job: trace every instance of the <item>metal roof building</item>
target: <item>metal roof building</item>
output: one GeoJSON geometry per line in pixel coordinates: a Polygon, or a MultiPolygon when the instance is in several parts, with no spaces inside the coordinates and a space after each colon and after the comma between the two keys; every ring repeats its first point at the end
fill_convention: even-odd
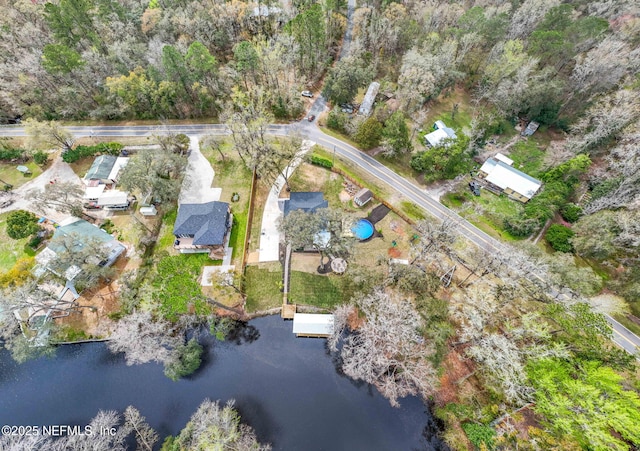
{"type": "Polygon", "coordinates": [[[328,337],[333,333],[334,323],[334,315],[330,314],[313,314],[295,313],[293,319],[293,333],[300,337],[328,337]]]}
{"type": "Polygon", "coordinates": [[[425,140],[427,145],[431,147],[435,147],[441,144],[444,140],[449,139],[456,139],[457,136],[454,130],[446,126],[443,121],[439,120],[435,122],[433,127],[435,130],[429,134],[425,135],[425,140]]]}
{"type": "Polygon", "coordinates": [[[542,182],[495,158],[488,158],[479,171],[479,176],[485,180],[490,186],[498,189],[498,190],[507,194],[511,197],[522,202],[526,202],[532,198],[542,186],[542,182]]]}
{"type": "Polygon", "coordinates": [[[360,106],[358,113],[364,116],[368,116],[371,114],[374,102],[377,95],[380,87],[380,83],[376,82],[372,82],[369,86],[363,101],[360,106]]]}

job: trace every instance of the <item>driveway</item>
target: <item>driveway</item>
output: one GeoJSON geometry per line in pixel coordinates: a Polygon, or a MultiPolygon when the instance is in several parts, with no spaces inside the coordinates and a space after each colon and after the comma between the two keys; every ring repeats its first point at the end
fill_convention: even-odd
{"type": "Polygon", "coordinates": [[[199,135],[189,135],[190,141],[188,164],[186,170],[186,174],[179,197],[179,204],[183,203],[200,204],[220,200],[221,188],[212,188],[212,185],[215,173],[209,162],[202,154],[199,147],[199,135]]]}
{"type": "MultiPolygon", "coordinates": [[[[278,229],[278,224],[282,217],[284,199],[279,200],[279,194],[285,183],[285,179],[281,173],[274,183],[270,191],[266,201],[262,220],[259,247],[259,262],[279,261],[279,253],[280,233],[278,229]]],[[[298,165],[302,162],[302,158],[316,142],[304,140],[300,149],[291,165],[286,170],[287,176],[290,176],[298,165]]]]}
{"type": "MultiPolygon", "coordinates": [[[[52,181],[73,183],[82,186],[81,179],[78,177],[67,163],[63,162],[61,156],[57,156],[51,166],[39,176],[10,192],[3,199],[11,199],[14,201],[10,206],[0,209],[0,213],[21,209],[33,212],[40,216],[43,213],[42,208],[36,208],[28,197],[28,193],[33,190],[44,191],[44,187],[52,181]]],[[[69,216],[67,213],[61,213],[45,208],[47,217],[55,221],[59,221],[69,216]]]]}

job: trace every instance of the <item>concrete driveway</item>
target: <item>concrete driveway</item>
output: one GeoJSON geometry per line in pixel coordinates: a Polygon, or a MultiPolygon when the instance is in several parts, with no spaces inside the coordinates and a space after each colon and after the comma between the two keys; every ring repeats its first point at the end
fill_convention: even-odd
{"type": "MultiPolygon", "coordinates": [[[[259,247],[259,262],[279,261],[279,253],[280,233],[278,230],[278,224],[283,216],[283,209],[284,199],[279,199],[279,194],[285,184],[285,177],[281,174],[276,180],[271,189],[266,201],[262,220],[259,247]]],[[[288,178],[301,162],[303,157],[316,142],[304,140],[300,149],[291,165],[285,170],[288,178]]]]}
{"type": "Polygon", "coordinates": [[[208,160],[204,157],[200,151],[199,142],[199,135],[189,135],[190,141],[188,164],[186,170],[186,175],[180,192],[179,201],[180,204],[184,203],[199,204],[220,200],[221,188],[212,188],[212,185],[215,173],[208,160]]]}

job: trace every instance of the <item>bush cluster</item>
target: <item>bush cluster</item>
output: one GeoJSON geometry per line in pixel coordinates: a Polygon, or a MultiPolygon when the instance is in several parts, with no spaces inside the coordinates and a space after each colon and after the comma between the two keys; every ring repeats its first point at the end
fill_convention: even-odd
{"type": "Polygon", "coordinates": [[[123,148],[122,143],[112,142],[107,143],[102,143],[90,146],[78,146],[73,149],[65,151],[62,156],[64,162],[69,163],[73,163],[84,157],[88,157],[100,154],[119,155],[123,148]]]}
{"type": "Polygon", "coordinates": [[[329,168],[329,169],[333,167],[333,162],[330,160],[326,158],[318,156],[319,155],[312,154],[310,158],[311,163],[322,167],[329,168]]]}

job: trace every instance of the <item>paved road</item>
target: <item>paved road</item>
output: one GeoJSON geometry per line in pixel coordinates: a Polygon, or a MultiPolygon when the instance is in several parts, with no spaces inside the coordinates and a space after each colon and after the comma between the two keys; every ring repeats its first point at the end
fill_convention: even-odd
{"type": "MultiPolygon", "coordinates": [[[[268,127],[268,133],[274,135],[285,135],[295,130],[304,138],[316,142],[334,152],[336,156],[357,165],[364,171],[396,190],[406,198],[441,220],[449,219],[457,222],[459,231],[475,244],[489,251],[508,251],[508,247],[485,233],[426,194],[425,190],[397,174],[373,158],[339,139],[326,135],[314,124],[304,121],[289,125],[272,125],[268,127]]],[[[144,136],[171,133],[183,133],[189,135],[204,135],[209,134],[220,135],[229,134],[224,124],[195,124],[192,125],[142,126],[77,126],[67,127],[67,130],[77,137],[99,136],[103,137],[144,136]]],[[[613,330],[613,339],[616,344],[631,353],[635,353],[640,347],[640,338],[609,316],[605,315],[613,330]]],[[[22,126],[0,126],[0,137],[15,137],[26,136],[22,126]]],[[[316,102],[313,108],[324,108],[324,102],[316,102]]]]}

